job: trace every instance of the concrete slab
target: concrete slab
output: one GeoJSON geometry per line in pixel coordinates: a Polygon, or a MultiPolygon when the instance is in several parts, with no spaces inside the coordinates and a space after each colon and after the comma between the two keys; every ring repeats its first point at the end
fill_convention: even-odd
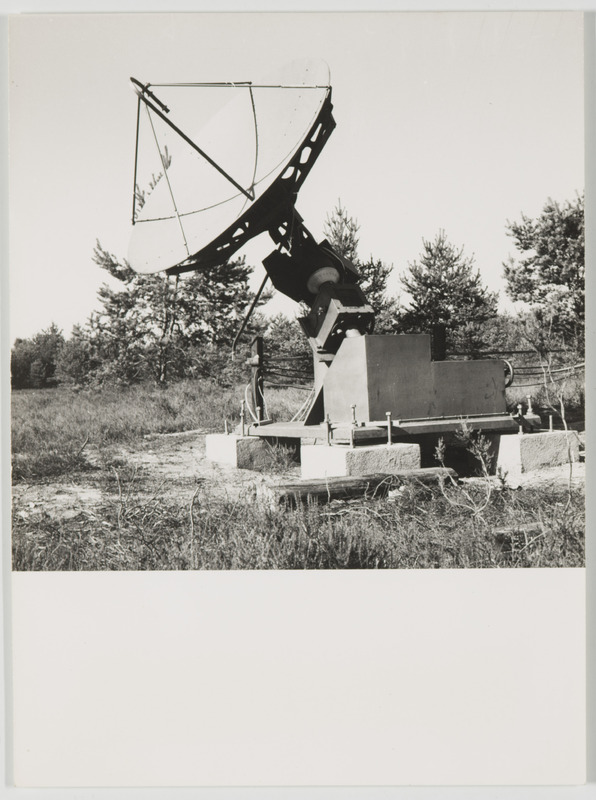
{"type": "Polygon", "coordinates": [[[415,469],[421,467],[420,446],[416,444],[403,443],[389,445],[381,445],[361,446],[353,448],[349,446],[301,445],[301,478],[307,479],[342,476],[360,476],[384,472],[390,472],[407,469],[415,469]]]}
{"type": "Polygon", "coordinates": [[[514,434],[501,436],[498,445],[498,454],[496,464],[496,468],[511,477],[516,477],[522,474],[536,470],[579,461],[579,449],[580,441],[576,431],[546,431],[519,435],[514,434]]]}
{"type": "Polygon", "coordinates": [[[206,439],[206,459],[219,463],[227,464],[242,469],[257,469],[266,465],[270,459],[270,449],[267,442],[257,437],[249,436],[243,436],[239,434],[222,434],[207,434],[206,439]]]}

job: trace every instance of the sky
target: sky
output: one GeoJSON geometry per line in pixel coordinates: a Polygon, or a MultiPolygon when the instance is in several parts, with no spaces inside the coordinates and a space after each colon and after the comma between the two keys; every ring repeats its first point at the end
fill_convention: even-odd
{"type": "MultiPolygon", "coordinates": [[[[107,276],[91,260],[96,240],[118,257],[126,257],[130,233],[136,103],[127,78],[132,75],[145,82],[256,80],[295,58],[324,58],[330,69],[336,128],[300,192],[296,207],[316,239],[322,238],[325,220],[339,201],[360,224],[360,257],[372,256],[394,266],[389,289],[399,293],[399,275],[421,254],[423,242],[444,229],[449,240],[473,257],[487,287],[504,295],[501,264],[516,251],[506,232],[506,221],[539,214],[547,199],[572,200],[584,188],[583,49],[582,14],[572,12],[465,12],[142,14],[23,15],[10,18],[10,150],[9,201],[11,338],[28,337],[54,322],[67,334],[100,306],[95,293],[107,276]]],[[[265,274],[260,262],[274,247],[266,234],[241,251],[255,268],[255,285],[265,274]]],[[[277,296],[270,309],[293,313],[293,303],[277,296]]]]}

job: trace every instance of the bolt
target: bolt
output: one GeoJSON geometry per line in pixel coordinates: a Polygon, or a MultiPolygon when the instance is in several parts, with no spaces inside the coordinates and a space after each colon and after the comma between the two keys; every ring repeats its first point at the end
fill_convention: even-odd
{"type": "Polygon", "coordinates": [[[388,439],[388,445],[392,445],[392,415],[390,411],[386,412],[387,423],[388,439]]]}
{"type": "Polygon", "coordinates": [[[351,405],[352,415],[352,423],[353,425],[357,425],[356,412],[356,405],[354,404],[355,405],[351,405]]]}
{"type": "Polygon", "coordinates": [[[522,424],[523,416],[523,409],[522,404],[517,404],[518,415],[517,419],[519,426],[518,434],[521,435],[523,434],[523,422],[522,424]]]}

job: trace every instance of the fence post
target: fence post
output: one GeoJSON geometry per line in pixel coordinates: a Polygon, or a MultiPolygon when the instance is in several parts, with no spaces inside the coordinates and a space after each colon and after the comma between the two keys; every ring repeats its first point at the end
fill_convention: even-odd
{"type": "Polygon", "coordinates": [[[252,394],[253,406],[257,412],[259,423],[262,419],[264,406],[264,389],[263,366],[264,344],[263,337],[257,336],[253,341],[251,347],[252,359],[251,357],[252,377],[251,383],[252,385],[252,394]]]}

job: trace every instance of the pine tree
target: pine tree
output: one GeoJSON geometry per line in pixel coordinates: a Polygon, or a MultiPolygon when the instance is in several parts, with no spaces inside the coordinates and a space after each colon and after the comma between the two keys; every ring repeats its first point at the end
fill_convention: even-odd
{"type": "Polygon", "coordinates": [[[105,283],[98,292],[102,308],[90,318],[88,325],[90,342],[102,365],[97,372],[98,377],[113,377],[128,382],[151,378],[163,383],[169,378],[182,375],[191,357],[196,367],[197,353],[202,352],[204,362],[208,361],[214,351],[230,346],[243,315],[253,296],[249,287],[250,270],[243,258],[225,262],[219,266],[177,277],[165,274],[139,275],[130,266],[102,248],[98,241],[94,253],[94,261],[117,281],[116,287],[105,283]]]}
{"type": "Polygon", "coordinates": [[[406,332],[428,332],[436,325],[445,325],[448,347],[474,353],[484,345],[482,325],[497,314],[497,293],[489,292],[483,285],[478,271],[474,271],[474,259],[465,256],[463,248],[457,249],[447,239],[445,232],[441,230],[433,241],[423,240],[423,252],[419,259],[408,265],[408,271],[401,277],[401,283],[410,296],[411,301],[400,322],[400,329],[406,332]]]}
{"type": "Polygon", "coordinates": [[[327,215],[324,227],[324,233],[326,237],[338,254],[350,260],[355,264],[358,260],[358,252],[359,236],[358,238],[359,225],[355,219],[349,216],[346,209],[342,207],[340,199],[332,213],[327,215]]]}
{"type": "Polygon", "coordinates": [[[359,240],[359,223],[350,216],[339,200],[332,214],[327,216],[324,228],[324,234],[337,253],[351,260],[363,279],[359,284],[367,300],[375,312],[375,332],[390,332],[395,324],[398,313],[398,302],[396,298],[392,298],[387,295],[387,282],[393,268],[371,255],[367,261],[361,260],[358,252],[359,240]]]}

